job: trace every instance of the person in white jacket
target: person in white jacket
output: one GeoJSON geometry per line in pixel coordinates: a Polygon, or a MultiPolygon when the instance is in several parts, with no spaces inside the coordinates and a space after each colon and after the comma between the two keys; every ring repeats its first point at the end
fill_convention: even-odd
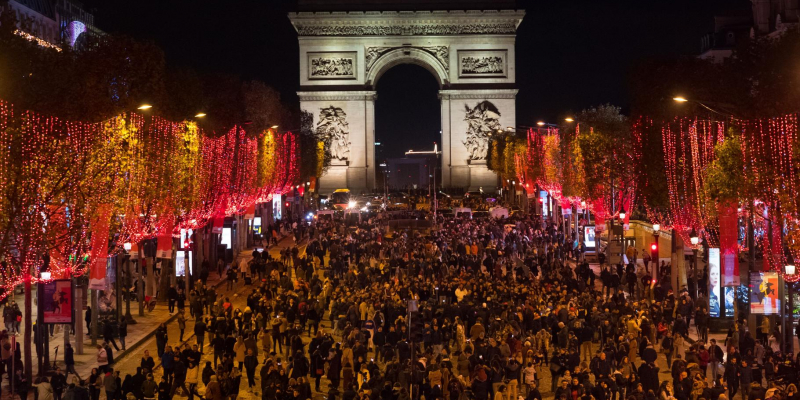
{"type": "Polygon", "coordinates": [[[40,400],[53,400],[53,388],[46,377],[41,379],[43,380],[38,384],[37,389],[37,398],[40,400]]]}
{"type": "Polygon", "coordinates": [[[188,365],[186,373],[186,383],[188,387],[188,396],[189,400],[193,400],[195,393],[197,396],[202,398],[197,392],[197,387],[199,380],[199,368],[196,363],[190,362],[188,365]]]}

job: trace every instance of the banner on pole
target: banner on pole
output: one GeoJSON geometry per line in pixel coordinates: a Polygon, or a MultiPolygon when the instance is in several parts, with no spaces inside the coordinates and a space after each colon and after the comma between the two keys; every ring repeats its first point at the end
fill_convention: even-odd
{"type": "Polygon", "coordinates": [[[224,219],[224,215],[218,215],[213,218],[212,233],[217,234],[221,234],[223,231],[224,219]]]}
{"type": "Polygon", "coordinates": [[[157,251],[156,258],[160,258],[171,259],[172,257],[172,237],[170,233],[165,235],[159,235],[157,239],[157,251]]]}
{"type": "Polygon", "coordinates": [[[65,279],[63,280],[54,280],[42,283],[43,289],[42,298],[39,311],[43,313],[44,324],[70,324],[74,322],[73,315],[73,292],[71,280],[65,279]]]}
{"type": "Polygon", "coordinates": [[[93,224],[94,228],[91,240],[90,271],[90,275],[89,288],[95,290],[101,290],[106,288],[106,274],[108,255],[108,242],[110,218],[112,209],[111,204],[99,204],[97,217],[93,224]]]}
{"type": "Polygon", "coordinates": [[[718,209],[720,232],[720,249],[722,284],[724,286],[740,286],[738,251],[739,251],[738,242],[738,208],[736,203],[718,203],[718,209]]]}
{"type": "Polygon", "coordinates": [[[255,214],[255,204],[254,204],[252,205],[251,205],[246,209],[244,217],[246,218],[244,219],[248,219],[252,220],[254,218],[255,214]]]}

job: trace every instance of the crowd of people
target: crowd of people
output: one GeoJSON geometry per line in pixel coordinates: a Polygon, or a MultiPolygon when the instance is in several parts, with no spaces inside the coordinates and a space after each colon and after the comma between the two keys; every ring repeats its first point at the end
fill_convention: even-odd
{"type": "MultiPolygon", "coordinates": [[[[250,260],[229,266],[226,276],[232,287],[247,286],[244,297],[231,300],[198,283],[188,305],[178,290],[170,294],[179,316],[180,338],[169,337],[163,324],[156,332],[157,354],[145,352],[136,371],[115,371],[111,347],[106,344],[98,350],[98,367],[87,377],[69,378],[60,373],[37,384],[38,400],[101,399],[170,399],[176,394],[213,400],[233,399],[247,395],[268,400],[306,400],[320,394],[331,400],[543,400],[734,400],[799,400],[797,385],[800,358],[783,353],[764,337],[750,333],[744,321],[735,321],[724,341],[709,337],[709,304],[702,294],[695,296],[685,288],[670,288],[670,268],[664,264],[603,265],[594,269],[581,257],[576,261],[573,242],[558,226],[534,215],[516,215],[509,219],[471,218],[446,219],[431,230],[387,232],[380,217],[349,227],[337,220],[315,220],[294,238],[297,244],[273,258],[268,252],[254,251],[250,260]],[[183,342],[187,320],[194,319],[193,341],[183,342]]],[[[296,233],[300,224],[286,226],[296,233]]]]}

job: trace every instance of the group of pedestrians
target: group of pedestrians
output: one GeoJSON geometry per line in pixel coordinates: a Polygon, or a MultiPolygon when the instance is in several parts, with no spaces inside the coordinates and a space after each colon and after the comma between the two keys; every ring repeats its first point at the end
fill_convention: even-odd
{"type": "Polygon", "coordinates": [[[573,243],[559,225],[535,215],[525,214],[502,220],[481,217],[445,219],[432,231],[397,230],[388,232],[380,216],[351,225],[337,219],[315,220],[296,239],[309,238],[285,249],[276,257],[256,250],[245,263],[230,266],[228,278],[241,295],[224,298],[198,281],[187,302],[180,288],[171,293],[181,335],[170,337],[164,324],[156,330],[157,354],[145,352],[136,371],[115,371],[111,340],[98,351],[98,367],[87,379],[62,380],[59,375],[37,387],[41,400],[50,392],[90,399],[169,399],[176,395],[216,400],[259,397],[268,400],[307,400],[320,393],[329,400],[542,400],[734,400],[798,400],[796,385],[800,361],[792,354],[785,354],[752,335],[743,321],[736,321],[723,344],[708,335],[708,300],[683,288],[676,291],[669,285],[669,267],[639,264],[591,266],[582,259],[573,261],[573,243]],[[185,342],[188,321],[195,339],[185,342]]]}

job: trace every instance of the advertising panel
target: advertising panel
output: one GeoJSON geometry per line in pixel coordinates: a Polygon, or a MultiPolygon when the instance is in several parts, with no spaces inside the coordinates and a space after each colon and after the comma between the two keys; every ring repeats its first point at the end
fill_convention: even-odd
{"type": "Polygon", "coordinates": [[[587,248],[595,248],[596,244],[595,239],[595,227],[593,226],[585,226],[584,229],[584,243],[587,248]]]}
{"type": "Polygon", "coordinates": [[[42,300],[42,311],[45,324],[71,324],[73,321],[73,297],[72,284],[70,280],[53,280],[48,282],[42,283],[43,289],[42,300]]]}
{"type": "Polygon", "coordinates": [[[776,314],[780,314],[781,301],[779,295],[779,290],[780,284],[777,272],[751,272],[750,280],[751,284],[750,291],[750,305],[751,313],[769,315],[776,314]]]}
{"type": "Polygon", "coordinates": [[[709,248],[709,255],[709,317],[720,317],[720,294],[721,296],[720,287],[720,248],[709,248]]]}
{"type": "Polygon", "coordinates": [[[736,287],[726,286],[728,287],[724,287],[725,299],[725,317],[732,318],[734,315],[734,306],[736,287]]]}

